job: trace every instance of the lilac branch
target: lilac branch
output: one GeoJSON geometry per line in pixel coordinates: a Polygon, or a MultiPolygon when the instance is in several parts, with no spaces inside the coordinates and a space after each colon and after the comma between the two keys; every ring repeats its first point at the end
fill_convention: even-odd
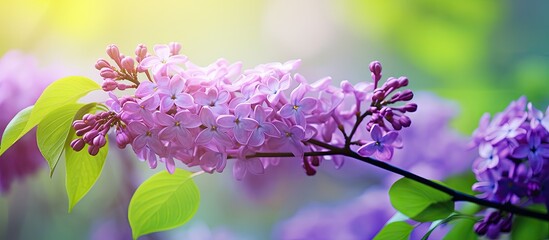
{"type": "Polygon", "coordinates": [[[542,213],[519,207],[509,204],[503,204],[478,198],[437,183],[402,169],[381,161],[367,157],[361,156],[357,153],[348,149],[338,147],[313,139],[307,140],[307,142],[330,150],[332,152],[347,156],[383,169],[400,175],[411,179],[417,182],[428,186],[452,196],[452,202],[464,201],[474,203],[483,206],[497,209],[503,211],[508,212],[549,222],[549,214],[545,213],[542,213]]]}

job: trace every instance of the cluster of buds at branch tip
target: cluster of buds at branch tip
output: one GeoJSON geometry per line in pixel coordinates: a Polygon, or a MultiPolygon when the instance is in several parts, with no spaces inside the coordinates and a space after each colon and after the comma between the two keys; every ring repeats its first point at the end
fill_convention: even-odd
{"type": "MultiPolygon", "coordinates": [[[[80,151],[84,148],[87,143],[88,147],[88,153],[93,156],[97,155],[99,151],[107,142],[106,135],[112,126],[121,126],[121,122],[116,113],[112,112],[102,112],[95,114],[87,114],[83,116],[82,120],[76,120],[72,125],[76,132],[77,136],[82,137],[73,140],[70,144],[71,148],[76,151],[80,151]]],[[[118,135],[117,138],[118,141],[118,135]]]]}

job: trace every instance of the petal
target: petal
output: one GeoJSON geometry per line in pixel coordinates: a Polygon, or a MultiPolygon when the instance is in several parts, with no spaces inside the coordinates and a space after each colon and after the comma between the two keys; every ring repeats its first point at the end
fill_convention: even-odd
{"type": "Polygon", "coordinates": [[[152,67],[153,66],[157,65],[161,63],[161,59],[159,57],[155,56],[150,56],[145,58],[140,62],[139,67],[143,69],[148,69],[152,67]]]}
{"type": "Polygon", "coordinates": [[[194,128],[198,127],[203,124],[202,123],[197,115],[191,113],[187,111],[182,111],[175,115],[175,120],[179,121],[181,125],[187,128],[194,128]]]}
{"type": "Polygon", "coordinates": [[[231,138],[225,133],[220,131],[216,131],[213,135],[215,138],[217,140],[223,145],[227,147],[231,147],[233,146],[233,142],[231,138]]]}
{"type": "Polygon", "coordinates": [[[234,111],[234,115],[241,118],[245,118],[249,116],[252,110],[250,104],[243,103],[238,105],[237,105],[234,111]]]}
{"type": "Polygon", "coordinates": [[[542,156],[546,158],[549,158],[549,144],[547,144],[543,143],[545,144],[540,144],[537,150],[538,155],[542,156]]]}
{"type": "Polygon", "coordinates": [[[200,132],[196,138],[195,143],[198,144],[202,145],[207,143],[210,142],[213,137],[214,133],[211,129],[207,128],[200,132]]]}
{"type": "Polygon", "coordinates": [[[165,159],[166,168],[170,174],[173,174],[175,170],[175,163],[173,158],[171,157],[169,157],[165,159]]]}
{"type": "Polygon", "coordinates": [[[216,103],[220,104],[224,104],[224,103],[228,102],[228,101],[230,97],[229,93],[226,91],[221,91],[217,97],[217,99],[216,103]]]}
{"type": "Polygon", "coordinates": [[[290,74],[286,74],[280,79],[279,84],[279,88],[278,86],[279,91],[282,91],[288,89],[290,87],[291,79],[290,74]]]}
{"type": "Polygon", "coordinates": [[[390,131],[390,132],[384,135],[380,140],[381,143],[385,145],[392,145],[398,137],[399,136],[398,132],[394,131],[390,131]]]}
{"type": "Polygon", "coordinates": [[[258,123],[256,120],[249,118],[242,118],[241,120],[240,118],[239,127],[241,128],[248,131],[251,131],[257,128],[258,127],[258,123]]]}
{"type": "Polygon", "coordinates": [[[218,116],[216,121],[217,125],[226,128],[231,128],[235,127],[236,123],[235,122],[235,116],[231,115],[221,115],[219,116],[218,116]]]}
{"type": "Polygon", "coordinates": [[[382,131],[378,124],[374,124],[372,128],[370,133],[372,138],[372,140],[376,141],[380,141],[382,137],[382,131]]]}
{"type": "Polygon", "coordinates": [[[168,46],[166,45],[155,45],[154,47],[154,51],[157,56],[162,59],[168,59],[170,55],[170,50],[168,46]]]}
{"type": "Polygon", "coordinates": [[[128,124],[128,130],[129,130],[131,134],[138,135],[140,135],[148,131],[148,129],[145,125],[140,122],[130,122],[132,123],[128,124]]]}
{"type": "Polygon", "coordinates": [[[265,139],[263,132],[258,129],[254,131],[253,131],[249,139],[248,140],[248,144],[249,146],[253,146],[255,147],[260,146],[264,143],[265,139]]]}
{"type": "Polygon", "coordinates": [[[316,107],[317,101],[316,99],[311,98],[307,97],[302,99],[299,104],[299,109],[305,113],[310,113],[316,107]]]}
{"type": "Polygon", "coordinates": [[[284,118],[288,118],[292,116],[295,112],[294,107],[292,104],[285,104],[279,111],[279,115],[284,118]]]}
{"type": "Polygon", "coordinates": [[[519,158],[523,158],[527,157],[530,150],[529,146],[525,144],[521,144],[523,145],[520,145],[516,148],[514,150],[512,154],[513,157],[519,158]]]}
{"type": "Polygon", "coordinates": [[[163,96],[160,106],[160,110],[163,112],[167,112],[171,109],[174,104],[174,100],[169,96],[165,96],[164,98],[163,96]]]}
{"type": "Polygon", "coordinates": [[[531,152],[528,155],[528,159],[531,167],[534,173],[537,173],[542,169],[543,165],[543,158],[542,158],[531,152]]]}
{"type": "Polygon", "coordinates": [[[254,119],[260,124],[264,122],[266,117],[265,112],[262,106],[258,105],[256,105],[254,111],[254,119]]]}
{"type": "Polygon", "coordinates": [[[268,88],[270,93],[274,93],[274,92],[279,90],[279,80],[272,76],[268,76],[266,80],[265,79],[265,84],[267,88],[268,88]]]}
{"type": "Polygon", "coordinates": [[[205,107],[201,109],[200,114],[200,119],[203,125],[207,126],[208,127],[214,126],[216,124],[216,120],[212,112],[209,108],[205,107]]]}
{"type": "Polygon", "coordinates": [[[147,143],[147,137],[143,135],[140,135],[135,138],[132,144],[132,145],[136,150],[143,149],[147,143]]]}
{"type": "Polygon", "coordinates": [[[264,167],[262,163],[259,158],[250,158],[245,161],[247,168],[248,171],[253,174],[259,175],[264,173],[264,167]]]}
{"type": "Polygon", "coordinates": [[[194,100],[197,104],[205,106],[208,106],[211,102],[211,100],[209,100],[207,95],[203,92],[197,92],[192,96],[194,96],[194,100]]]}
{"type": "Polygon", "coordinates": [[[173,126],[175,121],[174,119],[175,118],[170,115],[163,113],[159,112],[155,112],[153,115],[153,117],[160,126],[173,126]]]}
{"type": "Polygon", "coordinates": [[[393,148],[388,146],[381,146],[374,154],[374,155],[378,160],[382,160],[387,161],[391,159],[393,154],[393,148]]]}
{"type": "Polygon", "coordinates": [[[173,127],[167,127],[163,129],[159,132],[159,136],[161,140],[166,140],[168,141],[172,139],[177,136],[175,129],[175,128],[179,128],[175,126],[171,126],[173,127]]]}
{"type": "Polygon", "coordinates": [[[296,126],[298,125],[291,127],[289,132],[292,134],[292,138],[297,141],[301,142],[301,140],[303,140],[305,136],[305,130],[300,126],[296,126]]]}
{"type": "Polygon", "coordinates": [[[240,159],[236,161],[233,166],[233,176],[238,180],[242,180],[246,173],[246,165],[243,160],[240,160],[240,159]]]}
{"type": "Polygon", "coordinates": [[[250,132],[240,128],[235,128],[234,133],[235,139],[241,144],[246,145],[248,142],[251,135],[250,132]]]}
{"type": "Polygon", "coordinates": [[[261,127],[266,135],[268,135],[274,137],[279,137],[280,135],[280,131],[271,123],[266,123],[268,122],[264,123],[263,122],[263,126],[262,124],[261,127]]]}
{"type": "Polygon", "coordinates": [[[186,93],[179,93],[176,98],[175,103],[176,105],[182,108],[190,108],[194,106],[194,100],[192,96],[186,93]]]}
{"type": "Polygon", "coordinates": [[[369,157],[373,155],[376,152],[377,148],[375,144],[375,142],[370,142],[360,147],[357,151],[360,155],[367,157],[369,157]]]}
{"type": "Polygon", "coordinates": [[[189,59],[186,56],[182,55],[173,55],[168,58],[167,63],[178,64],[184,64],[189,59]]]}
{"type": "Polygon", "coordinates": [[[140,111],[141,108],[140,105],[135,102],[129,101],[123,104],[123,110],[129,113],[135,113],[139,111],[140,111]]]}

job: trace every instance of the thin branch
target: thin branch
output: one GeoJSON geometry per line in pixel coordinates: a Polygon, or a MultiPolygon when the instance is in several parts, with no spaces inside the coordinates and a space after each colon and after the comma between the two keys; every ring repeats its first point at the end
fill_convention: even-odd
{"type": "Polygon", "coordinates": [[[355,152],[348,149],[341,148],[328,144],[319,141],[314,139],[307,140],[307,142],[330,150],[332,152],[338,153],[345,156],[356,159],[383,169],[400,175],[443,192],[450,195],[454,202],[461,201],[471,202],[480,205],[519,215],[535,218],[540,220],[549,221],[549,214],[530,210],[509,204],[503,204],[475,197],[437,183],[417,175],[384,162],[367,157],[361,156],[355,152]]]}

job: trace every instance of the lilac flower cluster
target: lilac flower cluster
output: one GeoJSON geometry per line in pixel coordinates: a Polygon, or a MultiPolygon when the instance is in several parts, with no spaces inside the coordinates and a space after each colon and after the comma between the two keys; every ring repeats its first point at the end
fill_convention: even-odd
{"type": "MultiPolygon", "coordinates": [[[[489,114],[485,114],[480,121],[479,128],[475,130],[473,137],[474,143],[479,152],[479,156],[473,164],[473,170],[476,175],[478,182],[473,185],[473,190],[480,193],[479,197],[503,203],[516,204],[524,206],[534,203],[543,203],[549,207],[549,107],[545,114],[526,101],[524,96],[509,105],[504,112],[496,114],[491,121],[489,114]]],[[[512,215],[502,212],[492,212],[483,220],[476,225],[475,230],[480,235],[486,234],[489,238],[497,238],[500,232],[510,232],[512,215]]]]}
{"type": "Polygon", "coordinates": [[[391,105],[412,100],[413,94],[410,90],[396,91],[408,85],[408,78],[390,78],[380,86],[382,66],[378,61],[370,64],[373,82],[354,85],[344,80],[339,88],[332,86],[329,77],[310,83],[301,75],[292,73],[300,64],[299,60],[277,63],[262,64],[252,69],[242,70],[241,63],[230,63],[222,58],[205,67],[197,66],[179,53],[181,46],[176,43],[154,46],[155,55],[151,55],[145,46],[138,45],[135,58],[122,55],[116,46],[112,45],[107,48],[107,53],[114,62],[115,66],[103,59],[98,60],[96,66],[104,80],[103,89],[109,92],[111,99],[106,102],[111,111],[88,115],[73,124],[83,138],[74,140],[71,145],[76,150],[81,150],[87,143],[89,153],[94,155],[103,144],[108,129],[116,126],[116,141],[120,148],[130,144],[140,159],[146,160],[151,168],[155,168],[159,161],[165,163],[167,171],[174,172],[177,160],[190,167],[199,165],[205,172],[223,171],[229,158],[235,158],[233,173],[237,179],[242,179],[247,173],[261,174],[268,165],[276,165],[280,157],[289,157],[301,162],[308,175],[316,174],[316,168],[325,157],[316,155],[311,157],[307,153],[325,150],[314,141],[327,143],[337,147],[357,147],[360,154],[386,160],[391,159],[394,148],[402,148],[396,131],[408,126],[412,123],[405,113],[416,111],[417,105],[410,103],[395,107],[391,105]],[[135,88],[135,94],[117,97],[112,90],[125,90],[135,88]],[[148,81],[140,81],[137,73],[144,73],[148,81]],[[367,135],[371,135],[372,141],[365,141],[367,135]]]}

